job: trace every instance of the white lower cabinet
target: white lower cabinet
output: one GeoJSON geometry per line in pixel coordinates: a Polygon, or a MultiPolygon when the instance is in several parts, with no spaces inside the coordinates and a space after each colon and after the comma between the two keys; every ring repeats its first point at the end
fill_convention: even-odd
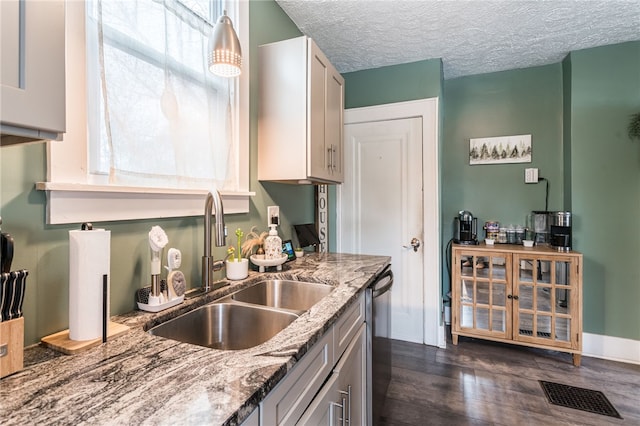
{"type": "Polygon", "coordinates": [[[365,372],[366,360],[366,341],[365,324],[362,324],[357,334],[338,363],[331,377],[314,399],[297,424],[304,425],[337,425],[341,424],[358,425],[366,425],[366,376],[365,372]]]}
{"type": "Polygon", "coordinates": [[[339,424],[345,414],[351,425],[366,424],[366,340],[364,308],[364,293],[359,298],[303,357],[287,375],[260,404],[260,424],[264,426],[305,424],[339,424]],[[337,402],[342,408],[329,402],[337,402]],[[347,404],[341,403],[343,396],[347,404]]]}
{"type": "Polygon", "coordinates": [[[257,408],[240,424],[243,426],[259,426],[260,422],[259,421],[259,408],[257,408]]]}
{"type": "Polygon", "coordinates": [[[311,348],[292,370],[265,399],[261,404],[260,413],[261,425],[266,426],[295,424],[322,385],[333,368],[333,334],[331,330],[324,335],[322,339],[311,348]]]}

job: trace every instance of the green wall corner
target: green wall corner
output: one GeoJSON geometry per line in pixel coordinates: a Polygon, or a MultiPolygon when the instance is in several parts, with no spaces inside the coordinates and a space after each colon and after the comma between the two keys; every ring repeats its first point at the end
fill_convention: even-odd
{"type": "Polygon", "coordinates": [[[640,252],[640,151],[640,143],[629,139],[626,131],[631,113],[640,112],[640,41],[577,51],[570,54],[571,96],[570,132],[571,158],[571,195],[574,214],[574,246],[584,254],[584,330],[591,333],[640,340],[640,264],[638,256],[640,252]]]}

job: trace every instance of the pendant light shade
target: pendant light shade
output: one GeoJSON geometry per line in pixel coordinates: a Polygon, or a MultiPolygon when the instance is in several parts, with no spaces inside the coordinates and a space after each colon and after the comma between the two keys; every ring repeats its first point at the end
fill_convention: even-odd
{"type": "Polygon", "coordinates": [[[209,39],[208,58],[208,65],[211,73],[224,77],[236,77],[241,73],[242,59],[241,46],[231,20],[224,11],[222,16],[218,20],[209,39]]]}

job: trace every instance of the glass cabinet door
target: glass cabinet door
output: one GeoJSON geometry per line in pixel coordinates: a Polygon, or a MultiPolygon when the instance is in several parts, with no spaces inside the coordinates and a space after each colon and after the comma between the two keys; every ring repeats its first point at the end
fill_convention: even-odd
{"type": "Polygon", "coordinates": [[[459,278],[455,284],[457,288],[458,324],[453,325],[460,330],[467,331],[471,330],[480,335],[492,335],[498,337],[505,337],[510,336],[511,331],[510,327],[511,305],[507,298],[510,287],[510,256],[502,253],[483,252],[480,256],[478,252],[470,252],[458,251],[455,260],[455,267],[459,269],[459,278]]]}
{"type": "Polygon", "coordinates": [[[514,306],[514,340],[551,344],[562,347],[571,347],[572,329],[572,313],[576,309],[574,293],[576,287],[574,283],[575,278],[572,274],[571,259],[556,256],[552,257],[518,255],[514,257],[514,265],[517,269],[514,278],[513,296],[514,306]]]}

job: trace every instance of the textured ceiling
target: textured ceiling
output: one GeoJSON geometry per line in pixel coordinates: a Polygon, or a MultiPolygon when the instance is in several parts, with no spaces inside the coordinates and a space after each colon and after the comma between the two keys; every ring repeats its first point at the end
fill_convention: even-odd
{"type": "Polygon", "coordinates": [[[542,65],[560,62],[570,51],[640,39],[640,0],[549,0],[545,1],[517,0],[393,0],[275,0],[305,35],[312,37],[341,73],[442,57],[445,79],[462,76],[542,65]]]}

